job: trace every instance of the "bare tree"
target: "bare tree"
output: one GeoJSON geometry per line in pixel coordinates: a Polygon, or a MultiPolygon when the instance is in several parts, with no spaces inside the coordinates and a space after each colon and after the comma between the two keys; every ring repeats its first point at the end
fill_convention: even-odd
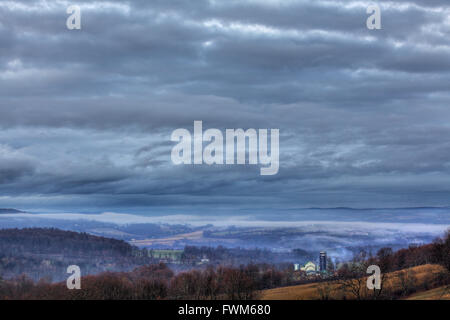
{"type": "Polygon", "coordinates": [[[361,252],[355,255],[352,261],[346,264],[340,271],[338,276],[339,280],[338,279],[339,288],[343,294],[344,299],[348,294],[357,300],[361,300],[364,296],[366,285],[366,281],[367,259],[366,261],[367,254],[365,251],[361,251],[361,252]]]}
{"type": "Polygon", "coordinates": [[[399,282],[400,288],[400,295],[402,296],[406,296],[414,292],[416,287],[417,282],[417,278],[415,273],[412,269],[409,269],[399,272],[397,277],[399,282]]]}
{"type": "Polygon", "coordinates": [[[332,294],[334,290],[333,286],[331,282],[325,281],[327,282],[322,282],[318,284],[317,289],[317,291],[319,295],[321,300],[329,300],[332,298],[332,294]]]}

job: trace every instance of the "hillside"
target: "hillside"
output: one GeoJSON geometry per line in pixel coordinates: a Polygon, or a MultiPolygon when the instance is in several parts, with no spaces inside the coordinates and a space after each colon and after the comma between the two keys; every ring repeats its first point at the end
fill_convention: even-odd
{"type": "Polygon", "coordinates": [[[0,214],[12,214],[25,213],[25,212],[15,209],[7,208],[0,208],[0,214]]]}
{"type": "MultiPolygon", "coordinates": [[[[404,291],[408,296],[415,297],[408,292],[414,291],[414,287],[424,291],[423,295],[417,294],[417,299],[425,298],[429,296],[436,296],[439,289],[434,292],[422,289],[439,283],[439,276],[445,269],[438,265],[423,265],[404,270],[388,273],[384,281],[384,291],[388,293],[392,294],[396,297],[404,291]],[[428,295],[424,293],[428,291],[428,295]]],[[[339,281],[330,281],[332,282],[314,283],[288,287],[284,287],[266,290],[261,293],[261,300],[318,300],[323,299],[321,292],[327,291],[329,294],[329,299],[355,299],[351,293],[345,291],[339,281]]],[[[362,291],[362,295],[367,294],[364,284],[362,291]]]]}
{"type": "Polygon", "coordinates": [[[442,287],[436,288],[434,289],[421,292],[414,294],[406,298],[406,300],[450,300],[450,289],[447,285],[442,287]]]}
{"type": "Polygon", "coordinates": [[[20,253],[45,254],[65,254],[73,256],[84,255],[88,255],[94,253],[104,252],[102,255],[131,255],[133,247],[124,241],[90,235],[85,233],[80,233],[55,229],[33,228],[26,228],[24,229],[4,229],[0,230],[0,251],[2,254],[22,252],[20,253]]]}
{"type": "Polygon", "coordinates": [[[129,270],[148,261],[136,254],[138,249],[123,241],[119,240],[95,236],[84,233],[80,233],[55,229],[29,228],[31,229],[6,229],[0,230],[0,275],[4,278],[11,278],[23,274],[37,280],[44,277],[56,281],[66,278],[66,270],[69,265],[78,265],[82,268],[83,274],[93,274],[108,270],[113,271],[129,270]]]}

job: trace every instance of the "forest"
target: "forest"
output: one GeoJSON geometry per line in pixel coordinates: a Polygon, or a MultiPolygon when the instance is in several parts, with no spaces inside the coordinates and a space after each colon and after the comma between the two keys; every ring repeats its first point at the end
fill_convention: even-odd
{"type": "Polygon", "coordinates": [[[124,241],[90,235],[86,233],[80,233],[55,229],[35,228],[28,228],[24,229],[0,229],[0,277],[9,278],[25,273],[29,278],[36,280],[45,279],[49,281],[60,281],[66,278],[66,270],[69,265],[78,265],[87,274],[94,274],[106,271],[118,271],[131,270],[138,266],[152,262],[152,260],[139,253],[139,249],[132,246],[124,241]]]}

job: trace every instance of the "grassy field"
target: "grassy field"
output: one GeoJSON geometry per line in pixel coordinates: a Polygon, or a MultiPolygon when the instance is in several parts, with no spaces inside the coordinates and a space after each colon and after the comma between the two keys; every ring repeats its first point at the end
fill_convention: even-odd
{"type": "Polygon", "coordinates": [[[441,287],[434,289],[430,290],[421,292],[414,294],[407,298],[405,299],[408,300],[450,300],[450,288],[447,286],[443,286],[445,287],[441,287]]]}
{"type": "Polygon", "coordinates": [[[146,247],[156,245],[160,245],[173,246],[176,241],[189,240],[198,240],[202,239],[203,235],[203,231],[197,231],[195,232],[177,235],[172,236],[164,238],[154,239],[134,240],[130,241],[131,244],[137,246],[142,247],[146,247]]]}
{"type": "MultiPolygon", "coordinates": [[[[261,300],[320,300],[321,296],[320,291],[328,290],[329,294],[329,299],[334,299],[339,300],[344,298],[347,299],[354,299],[354,297],[343,290],[338,282],[334,281],[335,282],[314,283],[302,285],[264,290],[261,294],[261,300]]],[[[439,273],[443,271],[443,267],[436,265],[425,265],[407,269],[408,275],[414,275],[414,285],[420,287],[424,286],[428,283],[432,283],[436,278],[439,273]]],[[[387,274],[384,280],[384,286],[386,290],[400,290],[402,286],[400,279],[401,271],[391,273],[387,274]]],[[[438,287],[438,289],[426,291],[425,292],[409,296],[412,299],[432,299],[438,297],[440,292],[438,287]]],[[[364,288],[360,291],[363,297],[366,291],[367,291],[364,284],[364,288]]],[[[443,297],[449,297],[444,295],[443,297]]]]}

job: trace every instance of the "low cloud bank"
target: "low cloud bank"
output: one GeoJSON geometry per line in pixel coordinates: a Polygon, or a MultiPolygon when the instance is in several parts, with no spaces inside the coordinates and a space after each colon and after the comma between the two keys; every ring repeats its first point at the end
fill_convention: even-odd
{"type": "Polygon", "coordinates": [[[380,222],[350,221],[318,221],[312,220],[304,221],[275,221],[255,220],[250,216],[231,217],[223,216],[207,217],[203,216],[189,215],[143,216],[123,213],[106,212],[98,214],[66,213],[43,213],[35,214],[31,213],[9,214],[4,214],[0,218],[18,218],[25,219],[29,218],[36,219],[36,218],[75,221],[84,220],[121,225],[134,224],[158,223],[169,224],[185,224],[193,226],[202,226],[210,224],[216,227],[257,227],[276,228],[299,227],[305,228],[309,231],[328,231],[344,235],[349,235],[349,231],[355,235],[363,235],[368,233],[375,234],[379,233],[381,234],[401,232],[404,233],[424,233],[437,235],[441,234],[450,227],[448,224],[404,223],[380,222]]]}

